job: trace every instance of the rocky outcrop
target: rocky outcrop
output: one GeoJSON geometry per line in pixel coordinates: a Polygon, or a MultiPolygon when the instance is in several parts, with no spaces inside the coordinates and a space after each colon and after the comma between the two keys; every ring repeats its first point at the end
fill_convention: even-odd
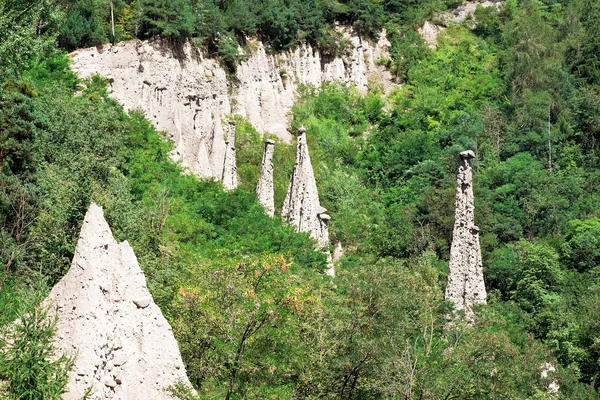
{"type": "Polygon", "coordinates": [[[418,30],[418,32],[431,49],[435,49],[437,46],[437,38],[440,32],[442,32],[449,23],[462,23],[473,16],[478,6],[485,7],[483,8],[491,7],[500,8],[501,4],[501,0],[479,0],[475,1],[468,1],[459,5],[455,8],[449,11],[439,14],[434,17],[435,23],[427,20],[424,23],[418,30]]]}
{"type": "Polygon", "coordinates": [[[546,362],[541,365],[541,377],[544,382],[546,389],[546,396],[551,399],[559,397],[560,386],[558,382],[555,377],[556,369],[552,363],[546,362]]]}
{"type": "Polygon", "coordinates": [[[228,81],[226,71],[214,60],[207,57],[187,43],[174,57],[173,50],[157,41],[129,41],[110,46],[81,49],[70,54],[73,70],[83,77],[99,74],[109,78],[111,95],[123,104],[126,109],[142,109],[158,129],[166,131],[175,144],[172,157],[199,176],[221,179],[226,149],[223,121],[232,113],[244,116],[260,131],[273,133],[289,144],[292,138],[288,130],[290,109],[293,104],[298,86],[304,84],[319,85],[326,81],[339,81],[354,85],[362,92],[366,92],[369,81],[383,82],[386,87],[391,87],[391,74],[374,62],[387,55],[389,44],[384,33],[376,44],[362,39],[348,30],[339,28],[350,42],[347,56],[339,57],[326,56],[306,43],[292,50],[276,54],[268,54],[260,41],[249,40],[248,48],[254,49],[247,60],[237,67],[235,86],[228,81]]]}
{"type": "Polygon", "coordinates": [[[238,178],[236,162],[235,137],[235,133],[236,125],[235,121],[230,121],[225,143],[226,145],[223,169],[221,180],[223,185],[226,190],[230,190],[235,189],[238,185],[238,178]]]}
{"type": "Polygon", "coordinates": [[[308,149],[305,130],[302,126],[298,131],[296,158],[294,167],[282,209],[282,216],[300,232],[308,232],[312,238],[316,239],[319,247],[328,255],[328,265],[327,274],[334,277],[335,272],[329,249],[329,241],[328,224],[331,217],[327,214],[327,210],[321,206],[316,183],[308,149]]]}
{"type": "Polygon", "coordinates": [[[479,228],[475,225],[474,216],[473,173],[470,161],[474,156],[473,151],[465,151],[460,154],[460,162],[457,183],[455,221],[451,249],[448,280],[444,298],[453,302],[456,310],[463,310],[468,317],[473,315],[472,306],[486,303],[486,291],[483,276],[482,259],[479,238],[479,228]]]}
{"type": "Polygon", "coordinates": [[[332,259],[333,261],[337,261],[342,257],[344,253],[341,241],[337,239],[334,243],[333,248],[332,259]]]}
{"type": "Polygon", "coordinates": [[[273,159],[275,142],[272,140],[266,140],[265,143],[259,178],[256,190],[259,203],[264,207],[267,215],[274,216],[274,194],[273,171],[273,159]]]}
{"type": "Polygon", "coordinates": [[[478,6],[485,8],[490,7],[494,7],[499,10],[501,5],[502,0],[477,0],[475,1],[467,1],[444,13],[437,15],[435,19],[447,23],[453,22],[454,23],[462,23],[473,16],[478,6]]]}
{"type": "Polygon", "coordinates": [[[236,86],[236,105],[233,111],[244,116],[260,131],[273,133],[289,144],[292,138],[289,132],[289,112],[295,100],[296,91],[300,85],[308,84],[318,86],[325,82],[341,82],[354,85],[362,93],[367,93],[369,81],[382,83],[387,90],[392,87],[392,75],[383,67],[376,65],[376,61],[383,57],[389,58],[389,43],[384,30],[377,43],[372,43],[359,37],[347,28],[339,28],[340,34],[350,41],[347,55],[335,57],[323,54],[306,43],[292,50],[274,55],[267,53],[263,44],[252,40],[250,45],[257,48],[248,60],[239,66],[236,73],[240,83],[236,86]]]}
{"type": "Polygon", "coordinates": [[[110,78],[111,95],[124,105],[125,109],[141,109],[158,129],[166,131],[176,147],[171,156],[195,173],[200,176],[220,179],[225,155],[225,137],[221,121],[231,112],[227,75],[217,62],[204,56],[187,45],[183,50],[184,65],[174,56],[171,50],[161,45],[159,41],[152,42],[128,41],[112,47],[108,46],[77,50],[70,55],[73,60],[73,68],[82,78],[97,74],[110,78]]]}
{"type": "Polygon", "coordinates": [[[326,248],[329,246],[328,223],[330,216],[326,214],[327,210],[320,205],[318,192],[307,144],[305,130],[302,126],[298,131],[296,158],[287,193],[284,202],[281,215],[301,232],[309,232],[311,237],[317,240],[319,247],[326,248]]]}
{"type": "Polygon", "coordinates": [[[68,393],[63,395],[63,399],[81,399],[90,387],[93,399],[168,399],[165,388],[179,381],[189,384],[177,344],[169,325],[147,289],[145,278],[132,249],[127,242],[117,244],[105,219],[101,208],[92,203],[85,217],[71,266],[67,274],[54,287],[45,302],[50,305],[50,313],[58,316],[56,343],[59,350],[74,357],[76,362],[73,371],[69,374],[68,393]]]}
{"type": "Polygon", "coordinates": [[[446,28],[444,26],[438,25],[426,20],[422,26],[418,28],[418,32],[421,36],[430,49],[435,49],[437,46],[437,38],[440,32],[446,28]]]}

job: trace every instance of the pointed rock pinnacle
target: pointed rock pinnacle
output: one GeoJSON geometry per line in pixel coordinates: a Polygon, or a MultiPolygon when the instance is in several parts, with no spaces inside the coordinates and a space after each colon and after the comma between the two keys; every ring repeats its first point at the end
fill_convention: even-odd
{"type": "Polygon", "coordinates": [[[264,207],[267,215],[272,216],[274,215],[274,195],[273,172],[273,158],[275,141],[271,140],[266,140],[265,143],[263,156],[261,166],[260,175],[256,190],[259,203],[264,207]]]}
{"type": "Polygon", "coordinates": [[[291,176],[287,194],[285,198],[282,210],[282,216],[295,226],[299,232],[309,232],[312,237],[317,240],[320,247],[326,247],[329,245],[328,228],[328,223],[330,216],[326,214],[327,210],[320,205],[318,192],[307,144],[305,129],[301,126],[297,140],[297,148],[295,165],[291,176]]]}
{"type": "Polygon", "coordinates": [[[58,352],[74,357],[74,369],[69,373],[68,392],[63,395],[63,399],[81,399],[91,387],[94,399],[167,399],[172,398],[163,390],[179,381],[189,384],[178,347],[169,324],[154,301],[146,286],[146,281],[133,250],[127,242],[119,243],[115,240],[100,207],[92,203],[85,217],[71,266],[67,273],[54,287],[45,302],[50,306],[49,315],[57,317],[56,345],[58,352]]]}
{"type": "MultiPolygon", "coordinates": [[[[302,126],[298,133],[296,159],[289,185],[282,209],[282,216],[294,226],[300,232],[308,232],[312,238],[317,240],[319,248],[323,249],[328,255],[328,259],[331,259],[328,248],[329,242],[328,223],[331,218],[326,212],[328,211],[320,205],[319,197],[316,183],[308,149],[306,137],[306,130],[302,126]]],[[[333,263],[329,262],[327,274],[331,276],[336,275],[333,267],[333,263]]]]}
{"type": "Polygon", "coordinates": [[[475,156],[472,151],[465,151],[460,153],[460,163],[457,180],[455,221],[451,249],[448,280],[445,294],[445,298],[453,302],[456,310],[464,310],[467,317],[472,317],[473,313],[472,308],[475,304],[486,304],[486,291],[483,276],[482,259],[479,238],[479,228],[475,225],[474,216],[473,173],[470,162],[475,156]]]}

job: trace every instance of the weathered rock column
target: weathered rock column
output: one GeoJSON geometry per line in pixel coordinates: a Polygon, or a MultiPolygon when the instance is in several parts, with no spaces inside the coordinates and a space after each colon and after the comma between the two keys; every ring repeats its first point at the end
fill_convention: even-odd
{"type": "Polygon", "coordinates": [[[470,160],[476,155],[471,151],[460,152],[460,163],[457,180],[455,221],[451,249],[448,280],[445,294],[445,298],[453,302],[456,310],[464,310],[467,317],[472,317],[473,313],[472,308],[475,304],[486,304],[486,292],[483,275],[481,252],[479,238],[479,229],[474,222],[473,174],[470,160]]]}
{"type": "Polygon", "coordinates": [[[332,258],[334,262],[338,260],[342,257],[344,253],[341,241],[340,240],[335,240],[334,242],[332,258]]]}
{"type": "MultiPolygon", "coordinates": [[[[282,211],[282,216],[293,225],[294,225],[299,232],[309,232],[311,237],[317,240],[319,248],[324,249],[329,256],[329,244],[328,223],[331,218],[327,213],[326,209],[320,205],[319,196],[308,150],[305,129],[301,127],[298,133],[296,159],[290,182],[283,206],[282,211]]],[[[333,276],[334,272],[332,265],[326,273],[333,276]]]]}
{"type": "Polygon", "coordinates": [[[44,303],[50,306],[49,317],[57,317],[56,346],[59,352],[74,357],[74,369],[69,373],[68,392],[61,397],[66,400],[83,398],[88,388],[92,388],[93,399],[149,399],[166,400],[172,398],[164,389],[180,381],[189,384],[179,350],[171,328],[148,291],[145,278],[131,247],[127,242],[119,243],[115,240],[100,207],[92,203],[85,217],[71,266],[67,273],[54,287],[44,303]]]}
{"type": "Polygon", "coordinates": [[[261,166],[260,175],[256,190],[259,203],[264,207],[267,215],[272,216],[274,215],[274,195],[273,172],[273,159],[275,142],[272,140],[266,140],[265,143],[263,156],[261,166]]]}
{"type": "Polygon", "coordinates": [[[235,138],[236,121],[230,121],[228,133],[225,141],[226,145],[224,162],[222,176],[222,184],[226,190],[230,190],[235,189],[238,185],[238,181],[236,161],[235,138]]]}

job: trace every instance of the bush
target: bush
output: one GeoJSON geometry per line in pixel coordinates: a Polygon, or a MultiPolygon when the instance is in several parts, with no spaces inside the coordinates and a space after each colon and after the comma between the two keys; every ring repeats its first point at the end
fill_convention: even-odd
{"type": "Polygon", "coordinates": [[[73,360],[63,355],[57,356],[53,342],[56,329],[56,319],[48,316],[48,308],[41,304],[34,307],[32,311],[12,325],[4,326],[0,332],[0,346],[3,350],[0,354],[0,377],[8,382],[3,387],[8,399],[15,400],[47,400],[60,399],[68,382],[68,372],[73,368],[73,360]]]}
{"type": "Polygon", "coordinates": [[[600,265],[600,219],[596,218],[585,220],[574,220],[569,223],[569,231],[565,239],[566,241],[562,249],[563,254],[570,266],[581,272],[587,271],[594,267],[600,265]]]}

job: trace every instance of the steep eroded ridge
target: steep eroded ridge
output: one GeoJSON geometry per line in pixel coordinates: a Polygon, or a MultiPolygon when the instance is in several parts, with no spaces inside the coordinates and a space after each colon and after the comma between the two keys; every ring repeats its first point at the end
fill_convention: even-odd
{"type": "Polygon", "coordinates": [[[128,242],[117,243],[113,236],[100,207],[92,203],[85,217],[71,266],[68,272],[54,287],[45,302],[50,305],[50,312],[58,317],[56,343],[58,351],[74,357],[74,368],[69,375],[68,392],[63,395],[63,399],[81,399],[89,389],[89,399],[114,399],[127,400],[170,399],[164,389],[177,382],[189,383],[176,340],[169,325],[147,289],[145,277],[128,242]]]}
{"type": "Polygon", "coordinates": [[[389,44],[384,31],[376,44],[369,43],[345,29],[339,28],[350,41],[348,55],[341,57],[326,56],[306,43],[292,50],[276,54],[268,54],[261,42],[250,40],[250,47],[255,49],[247,60],[237,67],[235,85],[229,82],[226,71],[213,59],[208,58],[188,44],[184,45],[178,57],[174,57],[172,49],[162,45],[160,41],[127,41],[114,46],[95,47],[77,50],[69,55],[73,60],[72,67],[82,78],[97,74],[110,78],[110,88],[113,97],[122,103],[126,109],[142,109],[159,130],[167,131],[176,146],[171,156],[199,176],[221,179],[226,153],[226,121],[231,113],[245,116],[259,131],[273,133],[289,144],[292,138],[288,130],[290,109],[300,84],[311,84],[317,86],[326,81],[338,81],[354,85],[362,92],[366,92],[369,81],[379,81],[390,87],[391,75],[383,67],[374,65],[379,58],[388,56],[389,44]]]}

